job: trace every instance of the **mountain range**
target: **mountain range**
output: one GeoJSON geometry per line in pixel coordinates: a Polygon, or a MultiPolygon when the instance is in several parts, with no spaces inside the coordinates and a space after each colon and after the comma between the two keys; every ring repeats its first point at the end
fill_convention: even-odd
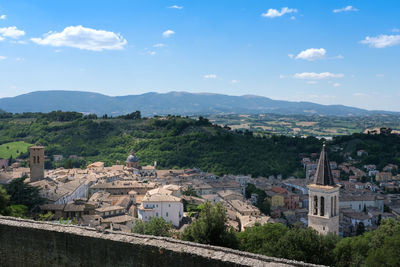
{"type": "Polygon", "coordinates": [[[298,102],[275,100],[265,97],[252,95],[234,96],[220,94],[206,93],[173,92],[165,93],[159,93],[151,92],[138,95],[116,96],[109,96],[98,93],[77,91],[64,91],[57,90],[53,91],[38,91],[7,98],[0,98],[0,109],[5,111],[14,113],[31,112],[48,112],[56,110],[71,111],[78,111],[86,114],[91,113],[99,115],[107,114],[113,116],[130,113],[139,109],[143,116],[164,115],[170,114],[179,115],[204,115],[227,114],[247,114],[270,113],[289,115],[298,114],[311,114],[333,116],[363,116],[375,114],[399,114],[399,113],[387,111],[370,111],[363,109],[341,105],[323,105],[310,102],[298,102]]]}

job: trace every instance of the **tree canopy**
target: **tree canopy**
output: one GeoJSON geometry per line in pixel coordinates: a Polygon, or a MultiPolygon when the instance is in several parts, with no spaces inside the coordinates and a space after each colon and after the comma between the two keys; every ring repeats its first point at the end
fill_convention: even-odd
{"type": "Polygon", "coordinates": [[[149,222],[145,222],[141,220],[137,220],[136,219],[134,229],[133,227],[132,232],[140,234],[152,235],[157,236],[167,236],[165,237],[171,236],[170,230],[172,229],[172,224],[167,222],[162,218],[156,217],[152,217],[149,222]]]}
{"type": "Polygon", "coordinates": [[[185,228],[182,238],[183,240],[196,242],[198,243],[215,245],[220,246],[224,246],[233,248],[237,247],[237,240],[235,235],[234,230],[226,225],[227,219],[226,213],[225,209],[221,203],[218,203],[214,205],[208,202],[202,204],[202,205],[198,220],[197,218],[192,224],[185,228]]]}
{"type": "Polygon", "coordinates": [[[13,180],[8,184],[7,184],[5,188],[7,192],[10,197],[9,201],[10,205],[23,205],[27,207],[31,211],[35,209],[40,205],[44,203],[44,199],[40,196],[40,192],[39,188],[30,185],[24,182],[27,177],[22,177],[13,180]]]}

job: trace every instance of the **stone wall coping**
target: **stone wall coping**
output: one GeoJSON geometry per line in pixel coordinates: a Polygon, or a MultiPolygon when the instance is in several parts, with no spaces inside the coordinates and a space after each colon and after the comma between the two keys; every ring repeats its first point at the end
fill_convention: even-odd
{"type": "Polygon", "coordinates": [[[71,225],[65,225],[49,222],[37,221],[5,216],[0,216],[0,224],[16,227],[36,229],[47,231],[51,231],[102,239],[106,239],[118,242],[125,242],[139,245],[155,247],[180,253],[185,253],[192,254],[204,257],[240,265],[249,266],[322,266],[292,260],[277,258],[240,251],[228,248],[202,244],[174,239],[173,238],[153,236],[146,235],[125,233],[107,230],[103,232],[97,230],[93,228],[71,225]]]}

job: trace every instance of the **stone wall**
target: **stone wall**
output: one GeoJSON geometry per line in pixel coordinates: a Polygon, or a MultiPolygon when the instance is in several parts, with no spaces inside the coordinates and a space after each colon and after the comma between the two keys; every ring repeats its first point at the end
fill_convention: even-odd
{"type": "Polygon", "coordinates": [[[11,266],[155,266],[159,267],[166,266],[261,266],[316,266],[310,264],[252,254],[225,248],[204,245],[167,238],[132,234],[125,234],[111,231],[102,233],[90,228],[62,225],[0,216],[0,266],[4,267],[11,266]]]}

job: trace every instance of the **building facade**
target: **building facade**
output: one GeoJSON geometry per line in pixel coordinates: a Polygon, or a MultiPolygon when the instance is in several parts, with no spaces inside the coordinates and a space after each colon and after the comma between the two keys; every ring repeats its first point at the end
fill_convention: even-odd
{"type": "Polygon", "coordinates": [[[180,198],[170,195],[156,193],[152,195],[148,194],[143,198],[141,206],[139,206],[138,211],[138,218],[144,221],[148,222],[151,218],[156,217],[163,218],[166,222],[171,222],[174,226],[179,227],[180,223],[183,218],[183,204],[180,198]]]}

